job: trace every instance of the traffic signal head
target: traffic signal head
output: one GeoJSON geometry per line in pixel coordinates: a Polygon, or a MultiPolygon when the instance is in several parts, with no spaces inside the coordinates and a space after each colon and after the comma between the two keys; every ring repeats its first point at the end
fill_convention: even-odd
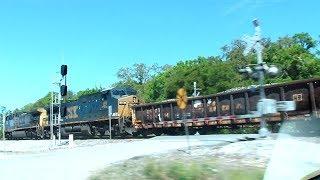
{"type": "Polygon", "coordinates": [[[67,75],[67,65],[61,65],[61,75],[63,76],[67,75]]]}
{"type": "Polygon", "coordinates": [[[65,85],[61,85],[60,90],[61,97],[62,96],[66,96],[67,94],[67,86],[65,85]]]}
{"type": "Polygon", "coordinates": [[[259,26],[259,22],[258,19],[255,19],[251,22],[253,22],[254,27],[258,27],[259,26]]]}

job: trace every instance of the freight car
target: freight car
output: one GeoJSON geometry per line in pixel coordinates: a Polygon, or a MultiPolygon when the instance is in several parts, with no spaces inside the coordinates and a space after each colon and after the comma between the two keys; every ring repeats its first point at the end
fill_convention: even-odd
{"type": "MultiPolygon", "coordinates": [[[[156,103],[144,104],[137,105],[133,107],[134,114],[133,123],[135,128],[142,133],[152,133],[156,134],[169,133],[177,133],[186,124],[190,130],[206,130],[221,127],[240,127],[244,125],[250,125],[259,124],[260,120],[257,110],[257,103],[260,98],[259,91],[255,88],[238,88],[211,95],[188,98],[188,104],[186,109],[182,112],[178,107],[174,99],[156,103]]],[[[319,113],[320,103],[320,79],[308,79],[287,83],[266,85],[265,88],[266,97],[280,101],[295,101],[297,110],[289,112],[282,112],[274,115],[267,118],[267,122],[272,126],[284,120],[306,119],[307,116],[317,117],[319,113]]]]}
{"type": "MultiPolygon", "coordinates": [[[[108,121],[108,106],[112,105],[113,109],[112,120],[112,132],[118,135],[127,134],[131,134],[135,135],[140,134],[146,135],[151,133],[158,135],[163,133],[172,134],[183,131],[183,126],[187,125],[190,130],[208,130],[223,127],[240,127],[246,125],[250,125],[259,124],[260,120],[257,110],[257,103],[260,98],[258,90],[254,88],[239,88],[230,90],[212,95],[193,97],[188,98],[188,104],[186,109],[182,111],[177,107],[175,99],[154,103],[139,103],[139,100],[132,89],[118,89],[116,88],[91,95],[83,97],[76,101],[62,104],[62,135],[65,136],[70,133],[89,136],[102,135],[109,132],[108,121]]],[[[296,110],[289,112],[282,112],[266,118],[270,125],[288,120],[297,120],[305,119],[312,116],[318,117],[320,106],[320,79],[308,79],[286,83],[266,85],[265,90],[267,98],[283,101],[296,101],[296,110]]],[[[36,111],[17,115],[11,115],[7,117],[6,124],[6,138],[49,138],[48,109],[43,108],[36,111]]]]}
{"type": "MultiPolygon", "coordinates": [[[[61,132],[62,136],[66,136],[71,133],[77,135],[94,136],[98,135],[102,136],[109,131],[108,120],[109,120],[108,113],[110,105],[112,108],[112,127],[115,133],[120,134],[132,131],[131,124],[131,106],[139,102],[138,98],[135,95],[137,92],[130,88],[114,88],[112,89],[89,95],[81,97],[75,101],[64,103],[61,106],[61,115],[62,119],[61,126],[61,132]]],[[[45,108],[40,108],[35,111],[26,113],[12,114],[6,117],[5,127],[6,126],[5,136],[10,139],[39,138],[49,138],[50,134],[50,127],[49,123],[50,111],[49,107],[45,108]]],[[[54,134],[57,134],[58,129],[55,126],[54,130],[54,134]]],[[[58,109],[54,109],[54,113],[57,113],[58,109]]]]}

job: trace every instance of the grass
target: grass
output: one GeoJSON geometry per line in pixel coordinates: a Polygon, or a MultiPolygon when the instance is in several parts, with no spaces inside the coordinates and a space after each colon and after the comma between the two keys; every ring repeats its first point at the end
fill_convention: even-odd
{"type": "Polygon", "coordinates": [[[115,179],[128,179],[151,180],[207,180],[211,179],[224,180],[250,180],[263,179],[264,170],[259,168],[244,166],[237,166],[230,164],[222,162],[213,157],[205,158],[195,158],[191,159],[181,158],[169,159],[158,157],[143,157],[136,159],[132,159],[119,164],[112,165],[101,171],[96,173],[89,178],[92,180],[115,179]]]}
{"type": "Polygon", "coordinates": [[[186,164],[182,162],[173,162],[166,164],[161,164],[154,161],[151,161],[146,164],[144,168],[143,172],[146,178],[152,180],[159,180],[159,179],[163,180],[172,179],[183,180],[208,179],[206,178],[210,176],[210,171],[206,171],[204,168],[203,170],[200,164],[193,163],[187,164],[186,164]]]}

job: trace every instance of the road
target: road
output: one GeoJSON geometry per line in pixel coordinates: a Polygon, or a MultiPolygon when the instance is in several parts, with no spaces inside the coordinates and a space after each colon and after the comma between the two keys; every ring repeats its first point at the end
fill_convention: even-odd
{"type": "MultiPolygon", "coordinates": [[[[76,146],[70,149],[66,145],[64,149],[47,150],[51,142],[47,141],[8,141],[4,142],[0,141],[0,175],[1,179],[25,180],[46,179],[86,179],[94,172],[103,169],[109,164],[125,160],[139,156],[163,153],[180,149],[185,149],[188,145],[186,136],[162,136],[143,140],[98,140],[76,141],[76,146]]],[[[190,146],[213,146],[224,145],[219,150],[221,154],[244,157],[251,156],[253,151],[258,151],[258,155],[265,154],[266,150],[271,157],[265,175],[265,179],[300,179],[307,174],[319,169],[320,167],[320,138],[300,138],[284,135],[277,135],[277,139],[262,140],[245,143],[237,142],[238,140],[247,137],[257,138],[259,135],[202,135],[200,136],[190,136],[190,146]],[[238,143],[229,144],[229,142],[236,142],[238,143]]]]}
{"type": "MultiPolygon", "coordinates": [[[[172,137],[164,136],[144,140],[125,142],[111,143],[102,145],[98,145],[86,147],[80,147],[33,153],[32,152],[15,154],[9,153],[0,153],[0,171],[1,179],[22,179],[26,180],[43,179],[85,179],[89,177],[91,173],[103,168],[108,164],[128,159],[133,157],[165,152],[178,149],[185,148],[188,146],[185,136],[176,136],[172,137]]],[[[215,145],[232,141],[237,141],[237,139],[245,137],[242,135],[209,135],[207,136],[190,136],[190,146],[215,145]]],[[[252,136],[256,137],[258,135],[244,135],[247,136],[252,136]]]]}

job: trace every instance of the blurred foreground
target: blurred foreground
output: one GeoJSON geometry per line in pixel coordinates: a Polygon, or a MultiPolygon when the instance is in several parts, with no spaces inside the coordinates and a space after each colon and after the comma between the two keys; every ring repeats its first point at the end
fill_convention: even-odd
{"type": "Polygon", "coordinates": [[[196,135],[190,136],[190,143],[191,150],[188,150],[188,144],[185,136],[163,136],[142,140],[76,140],[74,147],[69,147],[68,142],[64,141],[62,146],[53,146],[51,141],[44,140],[40,141],[35,140],[25,141],[0,141],[0,168],[1,178],[7,179],[96,179],[218,179],[299,179],[320,168],[320,154],[318,150],[320,146],[320,137],[299,137],[283,134],[273,134],[267,138],[261,140],[257,134],[230,134],[228,135],[196,135]],[[64,171],[60,173],[55,173],[55,176],[48,176],[53,170],[58,168],[64,171]],[[12,173],[13,170],[20,173],[12,173]]]}

